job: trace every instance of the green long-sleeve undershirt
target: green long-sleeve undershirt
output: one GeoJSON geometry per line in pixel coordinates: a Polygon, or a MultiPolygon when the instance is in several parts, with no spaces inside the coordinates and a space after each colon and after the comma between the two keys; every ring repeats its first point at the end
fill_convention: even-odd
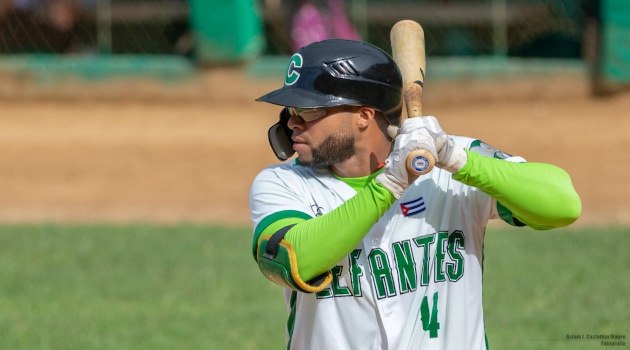
{"type": "Polygon", "coordinates": [[[465,166],[453,175],[454,179],[468,185],[476,187],[492,197],[512,212],[513,216],[528,226],[540,230],[566,226],[576,221],[581,212],[581,201],[573,186],[569,175],[562,169],[554,165],[542,163],[516,163],[488,157],[484,157],[476,153],[467,151],[468,160],[465,166]]]}
{"type": "MultiPolygon", "coordinates": [[[[514,217],[531,227],[538,229],[546,229],[568,225],[577,219],[581,211],[581,203],[579,197],[573,188],[569,175],[563,170],[550,164],[534,163],[516,163],[482,156],[468,151],[468,163],[454,175],[454,179],[468,185],[474,186],[491,196],[511,211],[514,217]]],[[[328,271],[357,246],[377,221],[395,201],[393,195],[375,180],[371,180],[355,196],[327,214],[299,222],[289,230],[284,238],[294,248],[299,275],[303,281],[307,281],[328,271]]]]}
{"type": "Polygon", "coordinates": [[[307,281],[329,270],[358,245],[371,228],[387,210],[395,200],[394,196],[384,187],[377,182],[372,180],[352,198],[334,210],[324,215],[301,222],[288,231],[285,238],[294,247],[296,254],[299,274],[303,280],[307,281]]]}

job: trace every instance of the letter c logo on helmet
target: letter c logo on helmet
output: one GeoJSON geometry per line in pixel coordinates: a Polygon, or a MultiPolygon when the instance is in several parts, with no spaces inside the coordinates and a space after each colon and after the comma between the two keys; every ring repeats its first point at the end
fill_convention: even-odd
{"type": "Polygon", "coordinates": [[[297,68],[301,68],[303,64],[303,57],[298,52],[291,57],[287,71],[285,79],[285,85],[291,85],[295,84],[298,80],[301,74],[297,71],[297,68]]]}

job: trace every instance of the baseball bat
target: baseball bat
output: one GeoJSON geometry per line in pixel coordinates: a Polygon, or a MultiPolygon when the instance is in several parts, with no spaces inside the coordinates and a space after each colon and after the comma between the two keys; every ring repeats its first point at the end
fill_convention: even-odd
{"type": "MultiPolygon", "coordinates": [[[[394,24],[390,32],[390,38],[392,49],[393,59],[397,64],[401,72],[403,80],[403,98],[406,106],[407,118],[411,118],[422,117],[422,98],[424,79],[426,66],[424,32],[420,24],[411,20],[401,20],[394,24]]],[[[411,174],[418,175],[422,175],[431,171],[435,164],[435,159],[429,151],[424,149],[418,149],[413,151],[407,156],[406,163],[407,171],[411,174]]],[[[388,133],[396,135],[397,130],[388,133]]]]}

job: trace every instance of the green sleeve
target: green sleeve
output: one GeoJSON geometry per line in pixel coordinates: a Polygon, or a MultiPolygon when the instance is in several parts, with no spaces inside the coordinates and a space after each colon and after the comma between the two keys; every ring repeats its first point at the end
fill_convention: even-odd
{"type": "Polygon", "coordinates": [[[294,248],[297,262],[298,273],[303,280],[307,281],[329,270],[356,247],[364,237],[395,200],[392,194],[383,186],[372,180],[367,186],[358,192],[355,196],[327,214],[298,223],[287,232],[285,239],[294,248]]]}
{"type": "Polygon", "coordinates": [[[526,225],[539,230],[561,227],[573,223],[581,215],[581,201],[573,186],[569,175],[562,169],[554,165],[542,163],[517,163],[483,156],[467,150],[468,160],[465,166],[453,175],[454,179],[468,185],[476,187],[494,198],[501,204],[512,212],[513,216],[526,225]]]}

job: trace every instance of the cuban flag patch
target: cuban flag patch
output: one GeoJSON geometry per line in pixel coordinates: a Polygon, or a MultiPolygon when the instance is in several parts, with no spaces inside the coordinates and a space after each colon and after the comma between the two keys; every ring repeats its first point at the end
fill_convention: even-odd
{"type": "Polygon", "coordinates": [[[402,203],[400,203],[400,205],[402,212],[405,217],[415,215],[423,212],[426,210],[426,206],[424,201],[422,197],[419,197],[419,198],[402,203]]]}

